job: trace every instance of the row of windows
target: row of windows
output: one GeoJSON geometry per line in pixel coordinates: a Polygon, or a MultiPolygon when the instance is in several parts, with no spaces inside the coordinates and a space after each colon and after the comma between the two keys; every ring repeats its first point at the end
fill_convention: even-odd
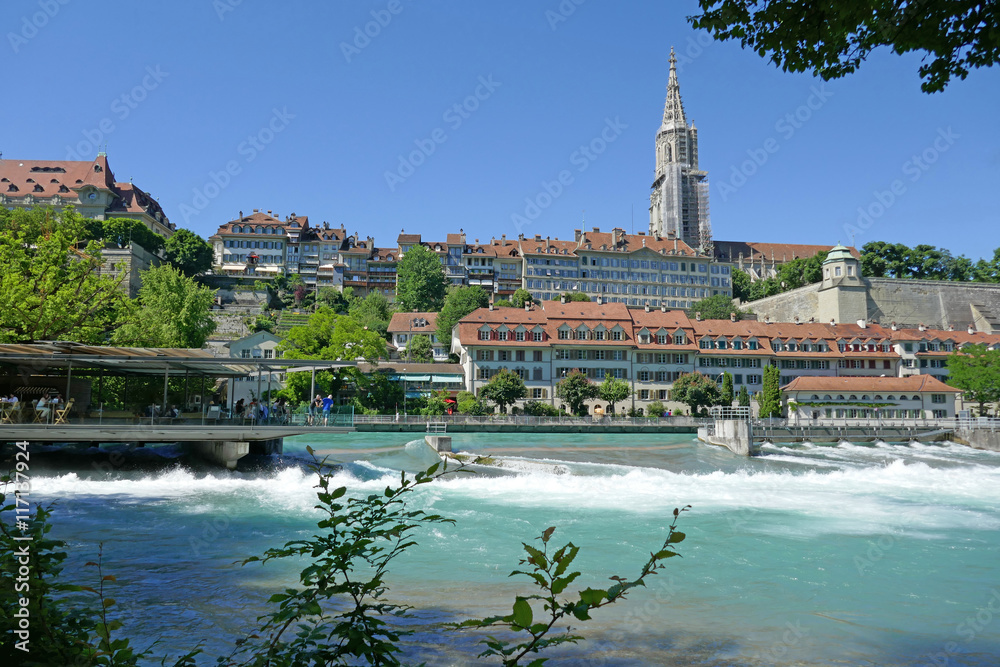
{"type": "MultiPolygon", "coordinates": [[[[873,369],[878,368],[878,360],[867,360],[867,366],[865,360],[858,360],[842,359],[838,361],[838,368],[859,369],[865,369],[863,368],[873,369]]],[[[889,360],[883,360],[880,365],[884,369],[892,369],[892,362],[889,360]]]]}
{"type": "MultiPolygon", "coordinates": [[[[946,360],[942,359],[919,359],[919,367],[924,368],[930,367],[931,368],[946,368],[947,366],[946,360]]],[[[913,359],[903,359],[902,362],[904,367],[909,368],[913,368],[915,364],[913,359]]]]}
{"type": "MultiPolygon", "coordinates": [[[[227,254],[223,255],[223,263],[234,263],[245,262],[248,255],[245,253],[241,254],[227,254]]],[[[258,258],[259,263],[270,264],[281,264],[284,258],[280,255],[263,255],[258,258]]]]}
{"type": "Polygon", "coordinates": [[[595,380],[604,380],[607,374],[617,379],[628,379],[628,369],[624,368],[581,368],[561,367],[555,369],[557,378],[564,378],[574,371],[578,371],[584,374],[588,379],[595,380]]]}
{"type": "Polygon", "coordinates": [[[830,360],[792,360],[784,359],[780,361],[780,369],[801,369],[824,370],[828,370],[830,367],[830,360]]]}
{"type": "Polygon", "coordinates": [[[636,363],[643,364],[688,364],[689,355],[681,353],[638,353],[636,356],[636,363]]]}
{"type": "Polygon", "coordinates": [[[671,383],[677,380],[684,373],[680,371],[655,371],[641,370],[637,372],[637,382],[648,382],[652,381],[659,382],[671,383]]]}
{"type": "Polygon", "coordinates": [[[285,244],[281,241],[264,241],[226,240],[223,247],[232,248],[270,249],[282,249],[285,244]]]}
{"type": "Polygon", "coordinates": [[[761,360],[758,358],[739,358],[711,357],[700,357],[698,366],[703,368],[708,367],[732,367],[761,368],[761,360]]]}
{"type": "Polygon", "coordinates": [[[493,330],[480,330],[479,335],[479,340],[487,341],[492,340],[505,341],[512,340],[520,342],[528,340],[530,335],[530,340],[536,342],[543,342],[546,338],[545,333],[541,331],[535,331],[529,332],[521,331],[493,330]]]}
{"type": "MultiPolygon", "coordinates": [[[[715,341],[708,339],[703,339],[699,341],[699,349],[727,349],[740,350],[744,349],[744,341],[738,339],[731,341],[724,339],[719,339],[715,341]]],[[[746,342],[746,349],[753,350],[759,349],[758,340],[751,340],[746,342]]],[[[772,346],[773,351],[781,351],[780,349],[776,349],[772,346]]]]}
{"type": "MultiPolygon", "coordinates": [[[[476,357],[477,361],[508,361],[512,360],[517,361],[527,361],[527,354],[525,350],[483,350],[481,349],[476,351],[476,357]]],[[[531,359],[536,362],[542,361],[542,351],[535,350],[531,352],[531,359]]]]}

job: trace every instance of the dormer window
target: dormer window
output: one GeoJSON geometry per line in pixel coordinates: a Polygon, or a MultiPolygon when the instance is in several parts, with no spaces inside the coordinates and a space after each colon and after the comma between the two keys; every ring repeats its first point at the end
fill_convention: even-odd
{"type": "Polygon", "coordinates": [[[686,344],[686,336],[682,333],[676,333],[673,338],[675,345],[682,345],[686,344]]]}

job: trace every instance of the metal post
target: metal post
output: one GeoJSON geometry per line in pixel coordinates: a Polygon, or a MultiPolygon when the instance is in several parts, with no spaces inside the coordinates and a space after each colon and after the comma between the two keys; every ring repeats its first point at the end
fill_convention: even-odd
{"type": "Polygon", "coordinates": [[[66,388],[66,392],[65,396],[64,401],[68,401],[70,397],[70,392],[72,369],[72,363],[71,359],[68,363],[68,367],[66,388]]]}
{"type": "Polygon", "coordinates": [[[168,393],[169,364],[165,364],[165,370],[163,390],[163,402],[161,416],[165,414],[167,409],[168,393]]]}

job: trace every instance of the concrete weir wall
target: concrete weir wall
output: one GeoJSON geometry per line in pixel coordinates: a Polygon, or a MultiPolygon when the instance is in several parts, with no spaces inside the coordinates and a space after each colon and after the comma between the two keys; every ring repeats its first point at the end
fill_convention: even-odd
{"type": "Polygon", "coordinates": [[[951,439],[956,442],[967,445],[975,449],[979,449],[1000,452],[1000,431],[996,431],[976,429],[958,429],[951,435],[951,439]]]}
{"type": "Polygon", "coordinates": [[[742,456],[751,456],[752,445],[748,422],[741,420],[716,420],[714,429],[711,433],[709,428],[699,428],[698,433],[699,440],[715,445],[726,447],[735,454],[742,456]]]}
{"type": "Polygon", "coordinates": [[[443,435],[427,435],[424,437],[426,444],[439,453],[442,452],[452,452],[452,440],[451,436],[443,435]]]}
{"type": "Polygon", "coordinates": [[[246,441],[203,441],[190,443],[194,455],[204,460],[222,465],[228,469],[235,469],[238,460],[250,452],[250,443],[246,441]]]}

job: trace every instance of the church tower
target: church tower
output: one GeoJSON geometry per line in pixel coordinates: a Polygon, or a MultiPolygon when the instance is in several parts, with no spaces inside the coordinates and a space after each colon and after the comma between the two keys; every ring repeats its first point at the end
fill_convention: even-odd
{"type": "Polygon", "coordinates": [[[711,244],[711,230],[709,218],[707,172],[698,169],[698,135],[694,124],[688,125],[682,103],[676,69],[676,56],[671,48],[667,94],[662,123],[656,135],[656,157],[655,178],[651,188],[650,203],[650,234],[666,237],[671,234],[696,249],[708,250],[711,244]]]}

